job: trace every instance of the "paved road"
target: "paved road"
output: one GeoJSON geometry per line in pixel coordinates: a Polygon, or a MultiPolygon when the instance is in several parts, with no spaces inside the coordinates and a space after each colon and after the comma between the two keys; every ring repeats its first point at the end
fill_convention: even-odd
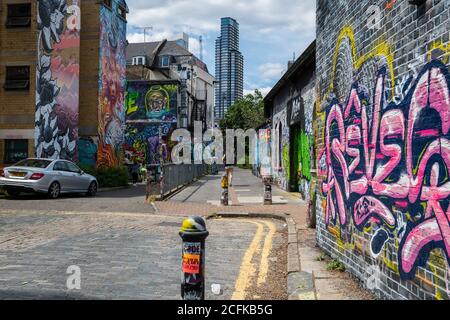
{"type": "Polygon", "coordinates": [[[0,209],[20,210],[55,211],[99,212],[119,212],[146,213],[150,214],[154,213],[153,207],[145,203],[145,184],[140,184],[136,186],[130,186],[129,188],[105,192],[99,192],[96,197],[86,197],[83,195],[64,195],[60,198],[55,200],[47,198],[45,195],[33,194],[25,194],[16,199],[12,198],[8,198],[0,194],[0,209]]]}
{"type": "MultiPolygon", "coordinates": [[[[263,204],[264,188],[261,179],[254,176],[250,170],[245,170],[234,167],[233,184],[230,190],[232,194],[231,204],[263,204]]],[[[222,190],[220,182],[223,172],[218,175],[203,177],[198,181],[187,187],[177,194],[170,198],[170,201],[181,202],[188,202],[207,203],[219,205],[222,190]]],[[[295,196],[276,187],[273,187],[273,204],[301,204],[302,202],[298,196],[295,196]]]]}
{"type": "MultiPolygon", "coordinates": [[[[181,242],[178,233],[182,218],[137,214],[104,213],[90,214],[69,213],[49,214],[38,211],[29,211],[21,213],[0,213],[0,299],[180,299],[180,259],[181,242]],[[79,266],[81,270],[81,290],[69,291],[66,286],[67,277],[66,270],[71,265],[79,266]]],[[[207,299],[225,299],[245,297],[252,281],[264,281],[267,276],[269,259],[273,256],[270,249],[277,250],[283,249],[285,244],[280,237],[274,237],[273,229],[280,230],[284,228],[280,222],[272,221],[224,219],[220,220],[209,220],[207,224],[211,235],[207,240],[207,254],[206,258],[207,290],[214,282],[222,285],[224,292],[220,298],[207,291],[207,299]]]]}

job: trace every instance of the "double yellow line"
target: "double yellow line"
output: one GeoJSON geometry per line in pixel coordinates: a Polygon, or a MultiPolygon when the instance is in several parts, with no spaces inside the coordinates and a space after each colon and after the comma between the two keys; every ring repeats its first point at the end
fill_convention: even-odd
{"type": "Polygon", "coordinates": [[[273,239],[276,229],[274,223],[267,221],[258,222],[254,221],[246,221],[244,222],[255,224],[257,228],[255,235],[250,245],[244,255],[240,268],[240,272],[235,284],[235,290],[230,300],[244,300],[245,298],[246,291],[250,286],[252,277],[255,275],[257,269],[256,264],[257,263],[254,258],[261,250],[261,243],[264,233],[264,224],[268,229],[269,231],[265,237],[262,249],[257,279],[257,287],[265,283],[269,269],[269,256],[272,246],[273,239]]]}

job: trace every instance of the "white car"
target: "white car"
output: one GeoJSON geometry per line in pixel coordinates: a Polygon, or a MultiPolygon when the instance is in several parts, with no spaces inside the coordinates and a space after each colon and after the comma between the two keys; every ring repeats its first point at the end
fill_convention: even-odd
{"type": "Polygon", "coordinates": [[[59,197],[63,193],[85,193],[89,196],[95,196],[98,189],[98,183],[96,178],[84,172],[75,164],[69,161],[64,160],[44,159],[29,158],[21,161],[12,166],[0,170],[0,186],[11,196],[18,196],[23,192],[47,193],[49,197],[54,199],[59,197]]]}

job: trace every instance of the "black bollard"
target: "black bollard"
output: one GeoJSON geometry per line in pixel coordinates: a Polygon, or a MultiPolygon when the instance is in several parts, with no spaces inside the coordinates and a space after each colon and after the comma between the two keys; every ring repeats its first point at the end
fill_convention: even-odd
{"type": "Polygon", "coordinates": [[[205,276],[204,272],[205,268],[205,241],[209,234],[209,233],[206,229],[206,224],[204,219],[200,217],[191,217],[184,220],[181,229],[179,233],[183,241],[182,246],[182,273],[181,296],[183,300],[205,300],[205,276]]]}
{"type": "Polygon", "coordinates": [[[270,176],[265,176],[263,177],[264,189],[264,205],[272,205],[272,177],[270,176]]]}
{"type": "Polygon", "coordinates": [[[221,200],[221,204],[225,206],[227,206],[229,205],[229,201],[228,184],[228,176],[229,175],[225,174],[222,176],[221,183],[222,191],[221,200]]]}

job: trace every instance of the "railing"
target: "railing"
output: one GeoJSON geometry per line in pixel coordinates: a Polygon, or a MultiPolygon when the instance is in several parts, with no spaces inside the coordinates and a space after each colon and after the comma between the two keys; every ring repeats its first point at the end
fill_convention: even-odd
{"type": "Polygon", "coordinates": [[[207,174],[207,165],[203,164],[185,164],[177,165],[172,164],[164,166],[162,171],[163,177],[161,195],[164,197],[178,189],[183,186],[190,183],[199,178],[207,174]]]}
{"type": "Polygon", "coordinates": [[[224,165],[216,165],[215,168],[211,165],[203,164],[182,164],[178,165],[172,164],[162,165],[160,174],[158,174],[157,178],[149,178],[147,182],[147,199],[152,196],[157,198],[162,199],[172,194],[181,188],[193,182],[203,176],[216,172],[224,171],[224,165]]]}

